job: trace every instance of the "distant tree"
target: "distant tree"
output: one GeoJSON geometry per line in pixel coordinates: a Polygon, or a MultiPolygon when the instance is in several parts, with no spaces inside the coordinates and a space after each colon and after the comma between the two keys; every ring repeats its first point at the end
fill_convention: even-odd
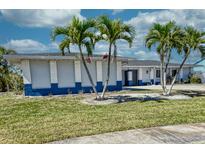
{"type": "Polygon", "coordinates": [[[7,60],[3,58],[3,55],[11,54],[15,54],[16,52],[13,50],[7,49],[3,47],[0,47],[0,91],[4,91],[2,92],[13,90],[21,90],[22,88],[22,79],[18,71],[18,68],[14,66],[8,64],[7,60]]]}
{"type": "Polygon", "coordinates": [[[116,44],[118,40],[124,40],[128,42],[130,47],[131,47],[133,41],[135,36],[135,32],[134,27],[131,26],[127,24],[123,23],[119,20],[112,20],[110,19],[106,16],[100,16],[97,21],[98,21],[98,28],[103,39],[109,43],[108,54],[107,72],[107,76],[105,82],[103,90],[101,97],[103,100],[107,88],[110,76],[110,65],[112,53],[113,54],[115,58],[117,54],[117,44],[116,44]],[[114,48],[113,52],[112,49],[112,48],[114,48]]]}
{"type": "Polygon", "coordinates": [[[71,22],[68,26],[64,27],[55,27],[52,33],[52,40],[55,40],[56,37],[60,35],[64,36],[63,37],[63,39],[60,44],[59,47],[62,52],[63,55],[65,55],[65,50],[67,47],[69,53],[70,51],[70,45],[77,45],[79,50],[81,59],[84,67],[88,76],[89,80],[96,95],[96,98],[98,98],[98,93],[97,91],[90,72],[88,68],[86,60],[83,54],[83,52],[82,48],[85,47],[87,52],[88,56],[92,56],[94,47],[96,42],[100,39],[100,37],[96,35],[95,27],[96,25],[96,21],[91,19],[83,20],[78,19],[80,18],[74,17],[73,18],[71,22]]]}

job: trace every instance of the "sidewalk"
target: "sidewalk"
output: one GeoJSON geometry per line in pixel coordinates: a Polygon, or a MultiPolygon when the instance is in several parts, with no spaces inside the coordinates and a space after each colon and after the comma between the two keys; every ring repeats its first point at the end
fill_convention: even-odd
{"type": "Polygon", "coordinates": [[[67,139],[65,140],[52,142],[52,143],[57,144],[165,144],[163,143],[171,144],[176,143],[174,144],[193,143],[205,143],[205,123],[201,123],[197,124],[191,124],[181,125],[167,126],[148,128],[141,129],[137,129],[125,131],[114,132],[96,135],[81,137],[67,139]]]}

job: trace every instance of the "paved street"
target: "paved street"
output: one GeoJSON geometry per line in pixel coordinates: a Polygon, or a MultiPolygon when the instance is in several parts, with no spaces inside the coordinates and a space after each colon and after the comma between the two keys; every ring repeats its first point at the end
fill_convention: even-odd
{"type": "Polygon", "coordinates": [[[60,141],[53,142],[51,143],[60,144],[163,144],[167,143],[170,144],[177,143],[175,144],[194,143],[205,143],[205,123],[201,123],[199,124],[180,125],[170,126],[155,127],[151,128],[137,129],[125,131],[115,132],[96,135],[82,137],[72,138],[60,141]]]}

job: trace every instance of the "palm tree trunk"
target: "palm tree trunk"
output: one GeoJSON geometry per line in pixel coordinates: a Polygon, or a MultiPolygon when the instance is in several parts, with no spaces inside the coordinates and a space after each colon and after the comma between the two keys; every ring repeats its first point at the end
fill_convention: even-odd
{"type": "Polygon", "coordinates": [[[160,80],[163,92],[163,95],[165,95],[165,91],[164,80],[164,60],[162,56],[161,55],[160,61],[161,59],[160,72],[160,80]]]}
{"type": "Polygon", "coordinates": [[[90,73],[85,60],[82,52],[81,46],[79,44],[80,55],[84,66],[87,74],[90,82],[92,86],[93,90],[94,91],[96,95],[96,99],[100,98],[97,96],[99,96],[94,83],[92,79],[92,77],[90,73]]]}
{"type": "Polygon", "coordinates": [[[108,85],[110,74],[110,68],[111,54],[112,43],[110,43],[109,46],[109,52],[108,59],[107,72],[107,77],[104,85],[102,94],[101,95],[101,99],[104,99],[104,96],[108,85]]]}
{"type": "MultiPolygon", "coordinates": [[[[169,63],[170,62],[171,54],[171,50],[168,51],[168,56],[165,66],[165,72],[164,70],[165,76],[165,88],[167,83],[167,82],[166,78],[167,79],[166,77],[169,63]]],[[[167,91],[167,88],[166,89],[167,91]]]]}
{"type": "Polygon", "coordinates": [[[189,55],[189,51],[183,60],[181,64],[174,77],[172,81],[169,89],[167,93],[167,95],[170,95],[175,82],[177,77],[179,74],[179,73],[181,70],[189,55]]]}

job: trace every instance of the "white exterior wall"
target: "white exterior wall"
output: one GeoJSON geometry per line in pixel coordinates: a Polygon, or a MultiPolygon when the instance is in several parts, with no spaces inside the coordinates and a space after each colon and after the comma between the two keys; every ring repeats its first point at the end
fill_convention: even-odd
{"type": "Polygon", "coordinates": [[[74,63],[74,70],[75,82],[81,82],[81,62],[79,60],[75,60],[74,63]]]}
{"type": "Polygon", "coordinates": [[[102,61],[96,61],[97,77],[97,81],[99,82],[102,82],[102,61]]]}
{"type": "Polygon", "coordinates": [[[31,74],[32,84],[32,88],[36,89],[43,88],[49,88],[51,87],[50,80],[50,68],[49,61],[41,60],[31,60],[30,62],[31,74]]]}
{"type": "Polygon", "coordinates": [[[150,82],[150,68],[142,68],[142,78],[143,82],[150,82]]]}
{"type": "Polygon", "coordinates": [[[24,84],[31,84],[31,75],[30,68],[30,64],[29,60],[22,60],[21,63],[21,67],[23,75],[23,80],[24,84]]]}
{"type": "Polygon", "coordinates": [[[75,78],[74,73],[75,75],[74,70],[74,64],[73,60],[59,60],[61,61],[57,61],[57,70],[58,74],[57,72],[58,80],[58,87],[75,87],[75,78]]]}
{"type": "Polygon", "coordinates": [[[50,71],[51,83],[58,83],[57,70],[57,65],[56,61],[50,61],[50,71]]]}
{"type": "Polygon", "coordinates": [[[139,68],[138,71],[138,80],[143,80],[143,68],[139,68]]]}
{"type": "MultiPolygon", "coordinates": [[[[94,62],[90,63],[91,64],[87,63],[87,66],[89,70],[93,80],[93,81],[96,86],[97,76],[96,63],[94,62]]],[[[81,75],[82,81],[82,86],[91,86],[89,79],[83,64],[81,62],[81,71],[82,77],[81,75]]]]}
{"type": "MultiPolygon", "coordinates": [[[[110,77],[108,85],[116,85],[117,77],[117,72],[116,63],[115,62],[111,62],[110,69],[110,77]]],[[[103,68],[102,66],[103,70],[102,68],[103,76],[102,74],[103,78],[103,82],[105,82],[107,75],[107,61],[106,61],[104,62],[103,63],[103,68]]]]}
{"type": "Polygon", "coordinates": [[[117,81],[122,81],[122,67],[121,69],[122,64],[121,61],[117,61],[116,68],[117,66],[117,81]]]}
{"type": "MultiPolygon", "coordinates": [[[[24,84],[32,84],[32,88],[35,89],[40,89],[51,88],[51,83],[55,83],[59,85],[57,86],[60,88],[72,87],[75,87],[75,82],[80,82],[82,85],[82,87],[91,86],[91,85],[84,67],[82,63],[78,60],[22,60],[21,62],[21,66],[23,73],[24,84]]],[[[90,64],[87,63],[88,67],[89,70],[93,78],[93,80],[96,86],[97,81],[102,82],[104,82],[106,78],[107,74],[107,61],[103,61],[99,60],[98,61],[94,61],[90,64]]],[[[121,61],[116,61],[118,62],[111,62],[110,73],[110,77],[108,85],[116,85],[116,81],[122,81],[122,66],[121,61]]]]}

